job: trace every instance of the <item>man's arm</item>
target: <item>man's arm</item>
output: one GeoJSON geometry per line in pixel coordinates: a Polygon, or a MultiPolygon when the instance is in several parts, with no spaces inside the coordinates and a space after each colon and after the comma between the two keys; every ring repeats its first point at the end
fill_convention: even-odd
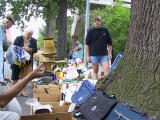
{"type": "Polygon", "coordinates": [[[107,28],[106,27],[107,38],[108,42],[107,40],[108,44],[107,42],[108,46],[108,59],[111,60],[112,60],[112,39],[110,34],[107,28]]]}
{"type": "Polygon", "coordinates": [[[77,47],[76,46],[75,51],[79,51],[81,49],[77,47]]]}
{"type": "Polygon", "coordinates": [[[74,50],[75,51],[80,51],[78,50],[82,49],[82,47],[78,45],[74,50]]]}
{"type": "Polygon", "coordinates": [[[86,50],[85,48],[86,52],[87,62],[90,63],[91,62],[90,57],[90,49],[91,39],[92,33],[91,35],[91,30],[89,30],[86,37],[86,41],[85,43],[86,45],[85,46],[86,50]]]}
{"type": "Polygon", "coordinates": [[[6,30],[5,26],[2,26],[1,28],[2,32],[2,36],[3,44],[3,50],[6,52],[8,48],[11,44],[12,43],[8,40],[7,39],[6,34],[6,30]]]}
{"type": "Polygon", "coordinates": [[[86,55],[88,64],[90,62],[91,62],[89,54],[90,53],[89,46],[90,45],[86,45],[86,55]]]}
{"type": "Polygon", "coordinates": [[[0,95],[0,107],[2,107],[2,108],[6,106],[21,90],[27,85],[27,83],[35,78],[41,77],[43,76],[45,72],[45,68],[44,64],[40,64],[37,68],[30,73],[24,78],[18,82],[10,88],[3,93],[1,97],[0,95]],[[43,71],[40,71],[41,67],[43,67],[43,71]]]}
{"type": "Polygon", "coordinates": [[[77,50],[79,50],[83,49],[82,43],[81,45],[80,43],[77,47],[77,50]]]}
{"type": "Polygon", "coordinates": [[[108,59],[111,60],[112,60],[112,46],[110,44],[108,47],[108,59]]]}

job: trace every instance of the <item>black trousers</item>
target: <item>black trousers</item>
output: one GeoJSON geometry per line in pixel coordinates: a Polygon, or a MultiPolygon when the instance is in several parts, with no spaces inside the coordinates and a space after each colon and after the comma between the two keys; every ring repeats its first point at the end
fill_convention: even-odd
{"type": "Polygon", "coordinates": [[[14,64],[13,63],[10,67],[12,71],[11,80],[15,80],[15,81],[19,80],[20,69],[18,65],[14,64]]]}

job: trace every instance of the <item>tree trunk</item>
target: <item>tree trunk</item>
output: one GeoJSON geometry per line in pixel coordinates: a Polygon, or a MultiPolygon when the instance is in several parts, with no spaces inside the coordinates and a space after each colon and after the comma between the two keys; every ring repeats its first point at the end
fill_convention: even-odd
{"type": "Polygon", "coordinates": [[[47,39],[48,38],[54,38],[54,32],[56,29],[56,19],[55,15],[56,17],[55,13],[56,14],[54,10],[53,12],[50,4],[48,1],[48,4],[46,8],[48,12],[48,17],[47,15],[48,18],[46,20],[46,25],[47,23],[46,28],[46,32],[44,37],[47,39]]]}
{"type": "Polygon", "coordinates": [[[54,30],[56,29],[55,24],[56,26],[56,18],[52,18],[48,21],[50,22],[46,22],[47,24],[46,29],[46,33],[45,38],[54,38],[54,30]]]}
{"type": "Polygon", "coordinates": [[[67,57],[67,40],[66,42],[67,38],[67,0],[59,0],[59,4],[58,17],[58,35],[57,50],[57,60],[63,59],[67,57]]]}
{"type": "Polygon", "coordinates": [[[147,111],[149,115],[156,116],[160,120],[160,101],[159,103],[160,97],[160,8],[160,0],[132,0],[131,14],[130,27],[129,35],[125,51],[122,59],[117,69],[103,79],[99,80],[96,87],[107,92],[110,94],[115,94],[115,95],[119,101],[125,101],[135,105],[140,108],[147,111]]]}

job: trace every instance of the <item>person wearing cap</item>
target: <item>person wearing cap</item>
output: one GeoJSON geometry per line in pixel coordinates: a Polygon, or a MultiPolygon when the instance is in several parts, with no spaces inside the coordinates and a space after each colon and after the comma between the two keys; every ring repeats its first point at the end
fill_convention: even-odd
{"type": "MultiPolygon", "coordinates": [[[[35,40],[32,36],[33,34],[33,30],[29,29],[28,29],[23,36],[18,36],[15,40],[13,44],[23,48],[25,51],[29,53],[31,57],[30,61],[25,62],[24,66],[21,66],[23,65],[19,62],[17,62],[11,65],[11,67],[12,73],[11,78],[13,82],[13,85],[20,79],[24,78],[31,70],[32,72],[32,70],[33,54],[37,52],[37,43],[36,38],[35,40]],[[23,73],[21,72],[24,71],[23,73]]],[[[26,97],[28,96],[25,92],[25,88],[24,88],[21,93],[22,96],[26,97]]]]}
{"type": "MultiPolygon", "coordinates": [[[[15,24],[13,18],[11,16],[7,16],[1,23],[0,21],[0,71],[3,71],[4,69],[4,63],[3,62],[5,58],[4,59],[4,54],[7,50],[8,48],[11,44],[12,43],[8,40],[7,39],[6,33],[6,29],[8,29],[12,27],[12,25],[14,25],[15,24]],[[2,45],[4,46],[1,46],[2,45]]],[[[4,74],[1,74],[0,77],[1,79],[2,75],[4,74]]],[[[3,79],[0,80],[1,81],[3,79]]],[[[4,79],[3,80],[4,82],[4,79]]]]}
{"type": "Polygon", "coordinates": [[[92,62],[93,69],[93,73],[92,77],[97,80],[98,78],[99,63],[101,63],[102,66],[104,70],[105,76],[110,68],[109,61],[110,60],[112,59],[112,40],[109,32],[108,29],[101,26],[102,22],[101,21],[101,17],[96,17],[93,19],[93,23],[94,27],[88,31],[86,38],[86,51],[87,63],[92,62]],[[108,46],[108,51],[107,49],[108,46]]]}
{"type": "Polygon", "coordinates": [[[8,29],[12,27],[12,25],[16,24],[15,23],[12,17],[11,16],[7,16],[0,24],[0,27],[2,34],[3,48],[4,51],[7,51],[8,48],[11,44],[11,42],[7,40],[6,33],[6,29],[8,29]]]}

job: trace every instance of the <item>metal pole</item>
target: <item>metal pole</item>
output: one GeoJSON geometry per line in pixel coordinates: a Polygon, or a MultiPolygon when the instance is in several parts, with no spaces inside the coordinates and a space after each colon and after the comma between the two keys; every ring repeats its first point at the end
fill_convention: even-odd
{"type": "Polygon", "coordinates": [[[86,14],[85,27],[85,34],[84,47],[84,58],[85,68],[87,65],[86,53],[85,42],[86,38],[89,27],[89,20],[90,6],[90,0],[86,0],[86,14]]]}

